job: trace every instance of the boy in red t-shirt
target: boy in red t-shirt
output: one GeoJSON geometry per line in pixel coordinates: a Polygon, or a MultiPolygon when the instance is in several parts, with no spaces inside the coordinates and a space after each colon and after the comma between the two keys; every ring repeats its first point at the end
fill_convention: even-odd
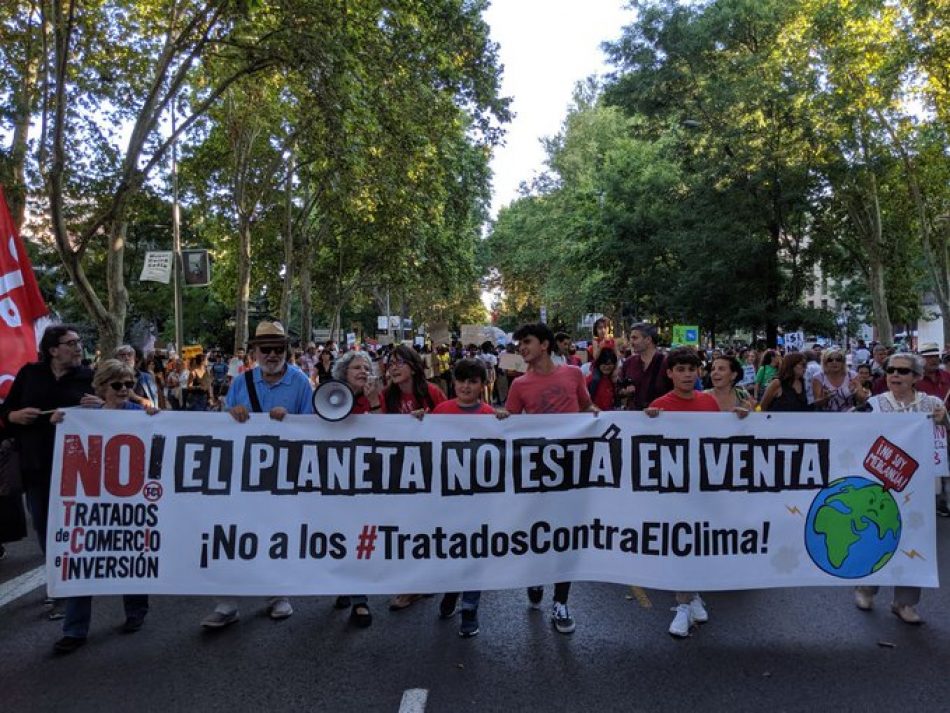
{"type": "MultiPolygon", "coordinates": [[[[673,390],[651,402],[644,412],[648,417],[657,417],[664,411],[689,412],[721,412],[718,403],[712,395],[694,389],[701,364],[699,357],[693,349],[688,347],[679,347],[671,350],[667,356],[667,375],[673,385],[673,390]]],[[[708,613],[698,592],[676,592],[676,613],[668,632],[675,637],[683,638],[688,636],[690,628],[694,623],[705,623],[708,619],[708,613]]],[[[748,409],[735,409],[737,415],[741,418],[748,415],[748,409]]]]}
{"type": "MultiPolygon", "coordinates": [[[[456,398],[438,403],[432,412],[433,416],[447,414],[456,415],[496,415],[501,419],[509,414],[502,410],[498,412],[488,404],[480,400],[487,381],[487,369],[480,359],[467,358],[459,361],[453,371],[456,398]]],[[[481,591],[467,591],[462,593],[461,616],[459,635],[464,638],[475,637],[479,632],[477,613],[481,591]]],[[[459,596],[457,592],[444,594],[440,604],[440,618],[449,619],[454,615],[459,596]]]]}

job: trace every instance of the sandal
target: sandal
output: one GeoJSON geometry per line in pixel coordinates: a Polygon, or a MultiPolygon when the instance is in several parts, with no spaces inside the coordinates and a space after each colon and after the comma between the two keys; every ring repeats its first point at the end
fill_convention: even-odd
{"type": "Polygon", "coordinates": [[[349,619],[351,624],[359,628],[368,628],[372,623],[372,615],[367,604],[358,604],[352,607],[349,619]]]}
{"type": "Polygon", "coordinates": [[[407,608],[420,599],[425,595],[419,594],[401,594],[395,596],[390,600],[389,609],[391,611],[399,611],[407,608]]]}

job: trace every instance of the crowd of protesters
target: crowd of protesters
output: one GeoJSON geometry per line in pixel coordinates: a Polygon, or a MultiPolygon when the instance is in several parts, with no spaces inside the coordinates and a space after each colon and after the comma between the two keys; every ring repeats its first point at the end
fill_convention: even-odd
{"type": "MultiPolygon", "coordinates": [[[[346,384],[353,391],[356,414],[404,414],[423,419],[426,414],[491,415],[594,412],[626,409],[659,419],[666,412],[729,412],[742,419],[753,411],[820,412],[924,412],[943,424],[950,390],[950,371],[944,370],[938,344],[922,344],[917,353],[895,352],[884,345],[859,342],[851,354],[836,346],[810,348],[803,352],[751,347],[703,350],[690,347],[662,348],[657,327],[642,322],[615,338],[609,319],[597,320],[590,340],[580,344],[563,332],[554,333],[544,324],[527,324],[514,333],[514,343],[501,348],[492,343],[370,347],[307,344],[296,350],[279,322],[261,322],[248,346],[231,356],[215,349],[183,359],[174,354],[141,354],[129,344],[87,363],[78,330],[66,325],[48,327],[39,345],[40,361],[22,368],[0,410],[4,468],[14,468],[42,549],[45,545],[55,424],[64,418],[63,408],[75,407],[140,410],[226,411],[240,423],[254,410],[281,421],[288,414],[312,414],[312,389],[332,379],[346,384]]],[[[63,635],[54,646],[57,653],[73,652],[85,642],[91,616],[91,597],[47,602],[50,619],[64,618],[63,635]]],[[[444,594],[438,609],[442,618],[460,617],[460,636],[477,635],[480,592],[444,594]]],[[[681,638],[710,617],[699,592],[678,592],[669,634],[681,638]]],[[[20,492],[0,492],[0,543],[25,535],[20,492]]],[[[568,606],[571,582],[555,584],[550,615],[556,631],[571,634],[576,625],[568,606]]],[[[919,588],[896,589],[891,610],[905,623],[919,624],[919,588]]],[[[337,596],[335,607],[350,610],[350,622],[359,629],[372,625],[373,617],[365,594],[337,596]]],[[[214,610],[201,622],[206,629],[220,629],[239,621],[239,600],[217,599],[214,610]]],[[[124,598],[126,617],[121,629],[130,633],[142,628],[148,609],[148,597],[131,595],[124,598]]],[[[266,610],[273,619],[285,619],[294,613],[290,599],[276,592],[266,610]]],[[[388,603],[391,611],[406,609],[426,595],[397,593],[388,603]]],[[[855,603],[862,611],[872,608],[876,588],[856,588],[855,603]]],[[[526,593],[531,607],[541,607],[544,587],[531,586],[526,593]]],[[[945,497],[938,498],[938,515],[950,516],[945,497]]]]}

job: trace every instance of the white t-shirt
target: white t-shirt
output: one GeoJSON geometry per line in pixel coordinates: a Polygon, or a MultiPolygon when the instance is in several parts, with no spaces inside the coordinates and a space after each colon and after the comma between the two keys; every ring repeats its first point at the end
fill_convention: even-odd
{"type": "Polygon", "coordinates": [[[232,357],[228,364],[228,377],[232,378],[232,379],[238,376],[240,372],[240,369],[243,363],[242,360],[236,357],[232,357]]]}
{"type": "Polygon", "coordinates": [[[813,379],[818,378],[822,375],[823,371],[821,364],[817,361],[813,361],[807,362],[804,378],[807,401],[810,404],[814,403],[815,399],[813,389],[813,379]]]}

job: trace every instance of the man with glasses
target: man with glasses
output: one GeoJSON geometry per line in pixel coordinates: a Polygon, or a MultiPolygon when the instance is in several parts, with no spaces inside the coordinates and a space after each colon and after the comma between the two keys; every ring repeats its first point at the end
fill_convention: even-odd
{"type": "Polygon", "coordinates": [[[117,348],[114,353],[115,358],[127,364],[135,371],[136,379],[133,391],[130,395],[129,400],[144,408],[158,407],[158,389],[154,379],[148,372],[141,371],[137,368],[136,349],[127,343],[117,348]]]}
{"type": "MultiPolygon", "coordinates": [[[[281,420],[288,414],[313,414],[312,391],[309,379],[300,369],[287,364],[289,340],[280,322],[261,322],[257,327],[254,338],[250,340],[248,346],[258,365],[234,379],[225,399],[225,408],[239,424],[248,421],[251,412],[268,413],[271,419],[281,420]]],[[[238,601],[232,598],[217,600],[215,610],[200,623],[207,629],[221,629],[239,620],[238,601]]],[[[293,610],[287,597],[275,596],[269,600],[268,615],[277,621],[292,616],[293,610]]]]}
{"type": "MultiPolygon", "coordinates": [[[[40,361],[23,366],[16,376],[7,399],[0,406],[0,419],[16,440],[20,456],[20,468],[29,511],[42,549],[45,555],[48,508],[55,436],[55,428],[50,422],[50,416],[58,408],[80,405],[100,405],[102,400],[93,395],[92,370],[81,365],[83,355],[82,342],[75,328],[67,325],[57,325],[46,328],[39,346],[40,361]]],[[[58,620],[64,616],[61,608],[54,606],[49,617],[58,620]]]]}

